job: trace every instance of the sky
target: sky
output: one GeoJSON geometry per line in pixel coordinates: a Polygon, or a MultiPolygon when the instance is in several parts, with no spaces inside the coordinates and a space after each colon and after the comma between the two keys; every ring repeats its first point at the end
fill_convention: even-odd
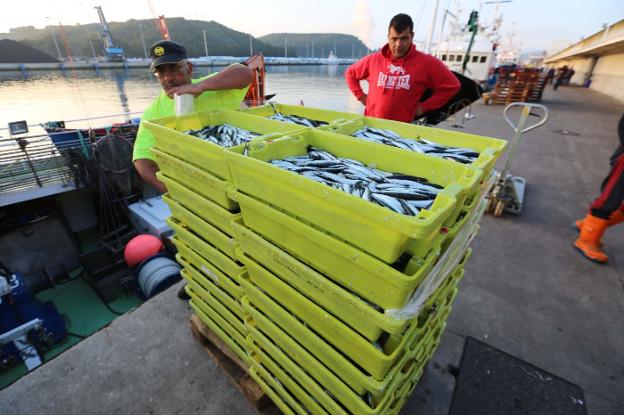
{"type": "MultiPolygon", "coordinates": [[[[199,20],[214,20],[236,30],[258,36],[278,32],[312,33],[327,32],[347,33],[357,36],[371,49],[379,48],[386,43],[388,21],[397,13],[406,13],[412,16],[415,24],[415,40],[425,42],[431,27],[436,0],[315,0],[230,0],[224,1],[202,0],[21,0],[5,8],[0,15],[0,33],[8,32],[10,28],[32,25],[38,28],[60,23],[67,25],[91,23],[99,21],[94,6],[102,6],[107,21],[125,21],[129,19],[148,19],[162,14],[166,17],[180,17],[199,20]]],[[[502,0],[498,6],[503,16],[501,31],[504,37],[513,38],[516,46],[525,52],[543,50],[555,52],[600,30],[605,23],[612,24],[624,18],[624,0],[502,0]]],[[[459,16],[462,23],[467,22],[470,11],[481,7],[480,22],[487,25],[493,18],[497,8],[496,0],[440,0],[435,36],[439,35],[442,11],[447,10],[459,16]]]]}

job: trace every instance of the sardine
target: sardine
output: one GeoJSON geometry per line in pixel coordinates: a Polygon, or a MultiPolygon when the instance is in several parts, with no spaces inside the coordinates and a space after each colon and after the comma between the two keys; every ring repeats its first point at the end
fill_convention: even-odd
{"type": "Polygon", "coordinates": [[[313,120],[293,115],[289,115],[281,113],[276,111],[275,114],[266,118],[277,120],[283,122],[301,125],[314,128],[323,125],[327,125],[328,123],[323,121],[317,120],[313,120]]]}
{"type": "Polygon", "coordinates": [[[339,158],[329,152],[308,146],[307,151],[308,155],[286,157],[269,161],[272,165],[303,176],[338,190],[377,204],[401,214],[413,216],[418,215],[422,209],[426,209],[430,207],[442,187],[436,184],[429,183],[426,178],[383,171],[366,165],[356,160],[339,158]]]}
{"type": "Polygon", "coordinates": [[[382,206],[386,207],[398,213],[405,214],[407,213],[402,206],[400,202],[396,198],[381,194],[377,193],[373,193],[371,196],[372,199],[382,206]]]}
{"type": "Polygon", "coordinates": [[[386,129],[379,129],[367,126],[352,134],[351,136],[364,140],[378,143],[424,154],[447,159],[466,164],[472,163],[479,157],[479,153],[472,149],[451,147],[427,140],[421,137],[402,137],[393,131],[386,129]]]}
{"type": "Polygon", "coordinates": [[[225,147],[230,147],[249,142],[260,134],[253,132],[227,124],[220,124],[222,125],[211,126],[207,126],[199,130],[190,130],[183,132],[186,134],[192,135],[200,139],[225,147]]]}

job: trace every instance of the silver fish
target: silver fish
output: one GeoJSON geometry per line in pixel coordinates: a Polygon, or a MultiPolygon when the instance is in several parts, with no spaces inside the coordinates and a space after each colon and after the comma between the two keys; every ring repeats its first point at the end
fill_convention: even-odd
{"type": "Polygon", "coordinates": [[[420,137],[411,138],[403,137],[388,129],[379,129],[367,126],[352,134],[352,136],[368,141],[380,143],[385,145],[397,147],[402,149],[447,159],[466,164],[472,163],[479,157],[479,153],[472,149],[451,147],[430,141],[420,137]]]}
{"type": "Polygon", "coordinates": [[[425,178],[383,171],[366,165],[356,160],[339,158],[329,152],[308,146],[307,155],[286,157],[281,159],[269,161],[272,165],[303,176],[351,195],[377,204],[400,214],[414,216],[419,214],[422,209],[426,209],[430,207],[442,187],[436,184],[430,183],[425,178]]]}
{"type": "Polygon", "coordinates": [[[230,147],[246,143],[260,135],[257,133],[253,132],[227,124],[221,124],[223,125],[209,126],[205,127],[199,130],[191,130],[185,131],[185,134],[192,135],[200,139],[225,147],[230,147]]]}
{"type": "Polygon", "coordinates": [[[281,113],[276,111],[275,114],[266,118],[277,120],[283,122],[301,125],[312,128],[317,127],[321,125],[327,125],[327,122],[322,121],[318,120],[313,120],[293,115],[289,115],[281,113]]]}

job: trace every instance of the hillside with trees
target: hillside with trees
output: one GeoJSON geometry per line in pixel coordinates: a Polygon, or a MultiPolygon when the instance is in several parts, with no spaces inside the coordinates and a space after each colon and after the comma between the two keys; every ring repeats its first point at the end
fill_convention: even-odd
{"type": "MultiPolygon", "coordinates": [[[[274,33],[257,38],[251,37],[251,47],[254,52],[261,52],[266,56],[285,56],[285,45],[288,57],[328,57],[331,50],[340,58],[359,58],[369,53],[367,46],[355,36],[335,33],[274,33]]],[[[10,39],[35,48],[53,57],[59,57],[54,41],[55,37],[63,58],[70,54],[75,57],[86,58],[104,55],[104,45],[99,22],[81,25],[49,26],[43,29],[37,29],[32,26],[14,28],[8,33],[0,33],[0,39],[10,39]]],[[[217,56],[236,56],[245,57],[250,55],[250,35],[234,30],[214,21],[187,20],[183,18],[167,18],[166,22],[172,39],[185,45],[190,57],[198,57],[206,55],[204,44],[204,30],[206,34],[208,55],[217,56]]],[[[154,19],[140,20],[131,20],[124,22],[108,22],[115,43],[124,49],[127,57],[145,57],[143,38],[147,49],[162,37],[156,26],[154,19]]]]}
{"type": "MultiPolygon", "coordinates": [[[[274,33],[268,35],[259,37],[258,39],[268,44],[281,49],[282,51],[280,56],[284,56],[284,45],[288,45],[289,50],[294,49],[297,57],[306,57],[327,58],[331,50],[340,58],[359,58],[369,53],[369,49],[361,40],[354,36],[345,34],[331,33],[274,33]]],[[[290,51],[288,56],[291,56],[290,51]]]]}
{"type": "MultiPolygon", "coordinates": [[[[73,57],[85,57],[104,56],[104,43],[101,36],[101,26],[97,23],[79,25],[49,26],[43,29],[37,29],[32,26],[11,29],[9,33],[0,33],[0,39],[10,39],[35,48],[54,57],[58,56],[54,41],[55,37],[64,58],[70,50],[73,57]]],[[[250,56],[250,35],[229,28],[215,21],[207,21],[187,20],[183,18],[170,18],[166,20],[172,39],[185,45],[190,57],[205,56],[204,37],[205,30],[209,55],[232,56],[250,56]]],[[[141,31],[147,48],[162,37],[153,20],[131,20],[124,22],[108,22],[115,43],[124,49],[127,57],[145,57],[141,31]]],[[[284,52],[283,46],[278,48],[252,37],[251,44],[254,52],[261,52],[266,56],[283,56],[284,52]]],[[[289,48],[289,56],[297,56],[296,50],[289,48]]]]}

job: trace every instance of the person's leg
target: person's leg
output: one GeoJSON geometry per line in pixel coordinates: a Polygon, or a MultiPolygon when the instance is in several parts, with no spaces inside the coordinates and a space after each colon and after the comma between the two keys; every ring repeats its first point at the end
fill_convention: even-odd
{"type": "Polygon", "coordinates": [[[608,226],[624,221],[624,215],[620,209],[621,209],[624,198],[624,154],[614,163],[608,176],[603,182],[601,195],[592,203],[589,214],[576,226],[580,226],[580,234],[574,245],[586,257],[594,262],[603,263],[608,262],[608,257],[601,247],[601,239],[604,232],[608,226]]]}
{"type": "Polygon", "coordinates": [[[621,155],[614,163],[609,174],[602,183],[600,196],[595,200],[590,207],[590,213],[595,216],[606,219],[610,219],[611,215],[621,208],[624,197],[624,155],[621,155]]]}
{"type": "MultiPolygon", "coordinates": [[[[624,222],[624,204],[622,204],[619,209],[618,209],[611,214],[606,227],[610,227],[618,224],[624,222]]],[[[583,225],[584,219],[578,219],[574,224],[577,231],[580,231],[583,225]]]]}

